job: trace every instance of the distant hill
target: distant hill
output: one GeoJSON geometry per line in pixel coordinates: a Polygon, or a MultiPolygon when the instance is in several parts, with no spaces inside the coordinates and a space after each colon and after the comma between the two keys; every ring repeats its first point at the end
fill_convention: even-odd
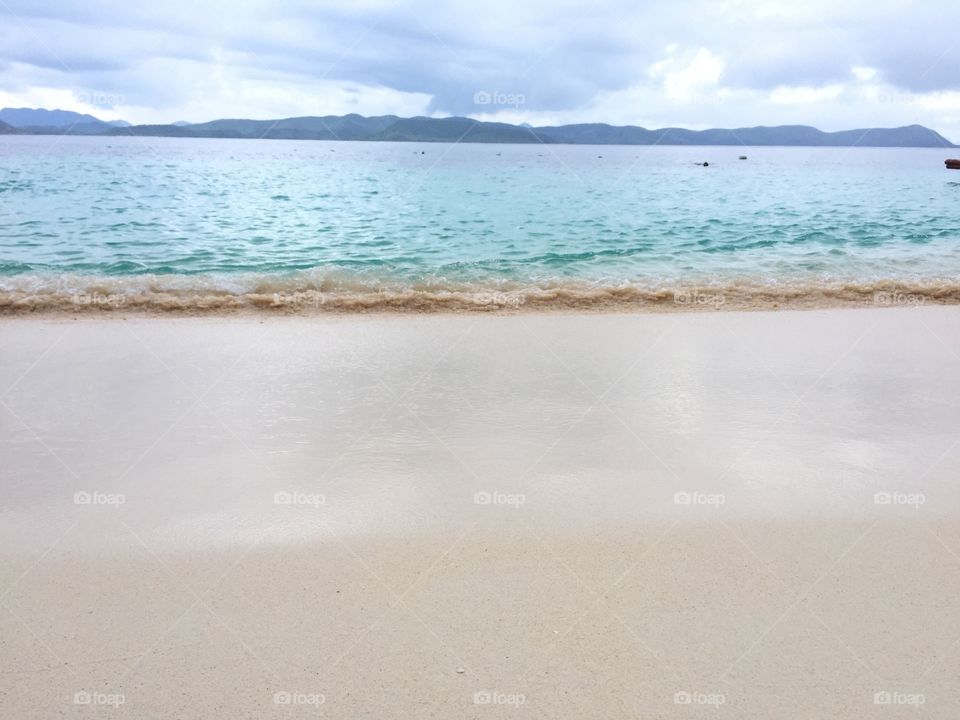
{"type": "Polygon", "coordinates": [[[440,118],[415,117],[407,119],[400,119],[382,131],[376,140],[401,141],[454,142],[461,141],[480,143],[536,143],[541,141],[530,130],[513,125],[503,123],[481,122],[462,117],[440,118]]]}
{"type": "Polygon", "coordinates": [[[21,133],[34,134],[71,134],[92,135],[103,134],[112,128],[121,128],[131,126],[124,120],[104,121],[90,115],[71,111],[24,108],[2,108],[0,112],[0,121],[14,128],[21,133]]]}
{"type": "Polygon", "coordinates": [[[13,134],[17,132],[15,128],[7,123],[0,120],[0,134],[13,134]]]}
{"type": "Polygon", "coordinates": [[[650,130],[641,127],[600,124],[582,124],[548,127],[526,127],[504,123],[482,122],[463,117],[435,118],[424,117],[400,118],[393,116],[369,117],[349,115],[339,116],[290,118],[275,121],[221,120],[185,126],[160,125],[131,127],[129,131],[136,134],[184,137],[207,137],[442,142],[654,145],[813,146],[924,147],[955,147],[948,140],[934,131],[918,125],[888,129],[884,128],[826,132],[807,126],[760,127],[695,131],[679,128],[650,130]]]}
{"type": "Polygon", "coordinates": [[[44,129],[54,129],[67,128],[73,126],[92,126],[106,128],[107,124],[93,116],[70,111],[23,108],[3,108],[0,112],[0,120],[18,129],[27,129],[31,128],[44,129]]]}
{"type": "Polygon", "coordinates": [[[681,128],[648,129],[634,126],[616,126],[600,123],[539,127],[492,122],[482,122],[463,117],[434,118],[428,117],[401,118],[393,115],[369,117],[353,114],[341,116],[299,117],[271,120],[225,119],[193,124],[183,123],[128,126],[121,121],[106,123],[91,116],[60,110],[0,109],[0,119],[23,133],[63,133],[93,135],[125,135],[251,139],[255,138],[435,142],[659,145],[806,146],[838,147],[853,146],[880,147],[956,147],[936,131],[917,125],[895,128],[878,128],[828,132],[800,125],[695,131],[681,128]]]}
{"type": "Polygon", "coordinates": [[[829,147],[852,146],[881,147],[955,147],[952,143],[938,133],[919,125],[888,129],[884,128],[861,129],[836,132],[824,132],[809,126],[785,126],[730,129],[712,129],[697,131],[680,128],[668,128],[653,130],[631,126],[618,127],[602,124],[581,124],[552,127],[540,127],[533,131],[539,136],[557,142],[581,144],[672,145],[821,146],[829,147]]]}

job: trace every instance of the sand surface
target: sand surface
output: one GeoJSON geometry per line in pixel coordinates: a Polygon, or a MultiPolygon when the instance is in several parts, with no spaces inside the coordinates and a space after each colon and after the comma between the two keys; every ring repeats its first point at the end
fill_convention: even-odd
{"type": "Polygon", "coordinates": [[[4,718],[699,718],[958,718],[960,706],[960,312],[947,306],[858,311],[605,315],[6,319],[0,325],[0,712],[4,718]]]}

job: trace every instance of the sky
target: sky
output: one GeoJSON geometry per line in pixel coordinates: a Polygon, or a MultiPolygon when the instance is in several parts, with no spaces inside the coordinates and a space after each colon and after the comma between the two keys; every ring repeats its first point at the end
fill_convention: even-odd
{"type": "Polygon", "coordinates": [[[805,124],[829,130],[923,124],[960,143],[960,1],[951,0],[499,0],[443,2],[416,0],[188,0],[145,2],[91,0],[0,0],[0,106],[61,108],[138,123],[208,120],[227,117],[266,119],[303,115],[464,115],[479,119],[542,125],[582,122],[694,128],[805,124]]]}

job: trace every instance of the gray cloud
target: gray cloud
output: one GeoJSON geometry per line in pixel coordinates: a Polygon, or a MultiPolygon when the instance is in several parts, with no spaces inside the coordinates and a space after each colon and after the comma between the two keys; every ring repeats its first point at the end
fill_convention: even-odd
{"type": "MultiPolygon", "coordinates": [[[[600,95],[648,87],[648,106],[637,109],[637,118],[664,114],[670,107],[657,101],[658,81],[650,77],[649,67],[672,56],[687,57],[702,48],[723,61],[722,86],[733,92],[767,93],[780,86],[820,86],[851,81],[852,66],[876,68],[878,79],[906,92],[960,91],[960,54],[955,33],[960,24],[960,4],[935,0],[900,0],[895,5],[853,0],[838,8],[834,1],[811,0],[801,6],[785,0],[696,0],[668,5],[653,1],[533,2],[440,3],[373,0],[337,5],[291,0],[199,3],[180,0],[147,4],[69,0],[8,0],[0,10],[0,87],[11,94],[28,87],[98,88],[124,94],[129,104],[163,113],[207,96],[212,107],[228,79],[216,84],[211,77],[247,78],[269,83],[272,78],[302,87],[305,94],[322,92],[323,81],[428,95],[427,112],[461,114],[478,113],[472,97],[477,90],[523,95],[526,113],[585,113],[600,95]]],[[[257,107],[250,115],[270,114],[270,107],[257,107]]],[[[675,117],[689,116],[689,108],[673,109],[675,117]]]]}

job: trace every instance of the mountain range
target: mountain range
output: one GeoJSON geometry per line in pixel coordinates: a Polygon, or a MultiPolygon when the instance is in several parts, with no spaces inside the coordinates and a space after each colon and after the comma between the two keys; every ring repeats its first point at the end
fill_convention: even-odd
{"type": "Polygon", "coordinates": [[[58,109],[52,110],[40,108],[3,108],[0,112],[0,122],[12,127],[21,133],[47,134],[52,131],[61,134],[66,131],[72,134],[101,134],[110,128],[130,126],[126,121],[103,121],[91,115],[58,109]]]}
{"type": "Polygon", "coordinates": [[[3,108],[0,112],[0,133],[37,134],[122,135],[218,138],[243,138],[442,142],[655,145],[808,146],[841,147],[856,146],[879,147],[957,147],[938,133],[920,125],[891,128],[869,128],[826,133],[811,126],[795,125],[695,131],[681,128],[648,129],[635,126],[618,126],[596,123],[535,127],[494,122],[483,122],[464,117],[431,118],[425,117],[402,118],[393,115],[369,117],[353,114],[341,116],[298,117],[273,120],[223,119],[194,124],[182,122],[158,125],[131,125],[122,121],[103,121],[93,116],[61,110],[3,108]]]}

